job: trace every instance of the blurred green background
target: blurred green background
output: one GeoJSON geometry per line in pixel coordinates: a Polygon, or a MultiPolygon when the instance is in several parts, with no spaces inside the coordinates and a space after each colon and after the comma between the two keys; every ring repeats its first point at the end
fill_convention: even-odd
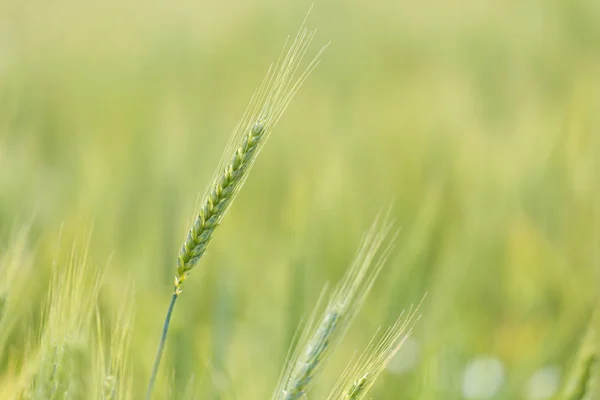
{"type": "MultiPolygon", "coordinates": [[[[325,283],[339,280],[377,212],[392,201],[394,218],[401,229],[394,252],[362,312],[322,376],[312,398],[324,398],[354,351],[363,349],[378,326],[390,324],[401,311],[428,294],[412,339],[372,390],[377,399],[546,399],[563,379],[593,308],[598,287],[600,252],[600,7],[598,0],[495,0],[350,1],[334,0],[316,3],[307,24],[318,29],[312,52],[331,40],[322,62],[302,88],[282,118],[205,257],[193,273],[176,308],[161,377],[161,391],[172,383],[179,394],[193,374],[204,398],[269,399],[299,320],[308,315],[325,283]]],[[[47,281],[48,250],[63,229],[63,244],[78,241],[93,227],[90,262],[99,268],[108,263],[101,298],[104,307],[118,309],[129,281],[135,288],[135,318],[131,347],[135,392],[144,393],[172,286],[176,256],[198,198],[211,178],[231,132],[271,62],[276,60],[287,36],[295,33],[311,3],[267,0],[210,2],[153,0],[61,1],[1,0],[0,5],[0,236],[3,250],[17,227],[30,223],[31,247],[38,255],[30,281],[32,298],[47,281]]]]}

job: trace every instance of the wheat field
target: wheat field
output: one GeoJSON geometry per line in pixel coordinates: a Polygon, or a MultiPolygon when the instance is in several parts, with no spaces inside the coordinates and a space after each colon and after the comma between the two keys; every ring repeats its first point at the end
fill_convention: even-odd
{"type": "Polygon", "coordinates": [[[0,0],[0,399],[138,399],[146,394],[170,298],[183,279],[151,397],[155,399],[472,399],[575,400],[600,398],[596,307],[600,275],[600,3],[594,0],[327,1],[311,4],[268,0],[219,2],[111,0],[101,2],[79,1],[0,0]],[[304,18],[310,32],[304,59],[276,100],[271,119],[264,119],[264,108],[246,108],[284,47],[289,48],[304,18]],[[193,221],[207,222],[215,213],[208,208],[229,183],[218,178],[229,161],[239,167],[224,149],[247,158],[250,172],[235,183],[214,237],[193,221]],[[231,132],[251,132],[247,142],[262,136],[262,122],[277,123],[255,154],[238,153],[231,132]],[[304,82],[293,98],[287,96],[298,78],[304,82]],[[197,248],[203,231],[211,246],[197,248]],[[310,63],[329,42],[314,70],[310,63]]]}

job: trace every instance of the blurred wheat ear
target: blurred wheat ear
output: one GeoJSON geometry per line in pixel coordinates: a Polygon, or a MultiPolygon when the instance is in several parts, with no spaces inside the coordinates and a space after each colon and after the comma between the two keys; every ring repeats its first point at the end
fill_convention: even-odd
{"type": "Polygon", "coordinates": [[[340,342],[363,303],[392,248],[393,240],[389,235],[393,225],[384,217],[379,216],[363,240],[362,244],[351,266],[337,286],[330,298],[324,311],[318,319],[314,315],[305,329],[291,358],[288,362],[273,396],[272,400],[296,400],[304,397],[310,389],[316,375],[322,367],[334,347],[340,342]]]}
{"type": "Polygon", "coordinates": [[[131,377],[128,373],[128,353],[131,336],[131,328],[133,321],[133,308],[134,300],[132,283],[128,285],[122,293],[123,297],[122,305],[109,332],[110,337],[108,351],[103,351],[105,343],[103,329],[105,326],[100,316],[100,311],[96,307],[96,337],[98,344],[96,348],[97,352],[94,358],[96,363],[95,367],[99,378],[97,382],[96,392],[100,393],[100,397],[104,400],[111,400],[131,398],[132,383],[131,377]]]}
{"type": "MultiPolygon", "coordinates": [[[[34,264],[28,225],[14,233],[7,250],[0,255],[0,363],[4,363],[7,351],[10,347],[10,337],[20,330],[18,325],[30,323],[24,317],[29,306],[29,300],[33,297],[30,292],[32,287],[30,279],[31,270],[34,264]]],[[[19,387],[20,372],[18,368],[4,369],[3,378],[0,382],[0,398],[17,398],[19,387]]],[[[28,351],[24,350],[21,356],[23,360],[27,359],[28,351]]]]}
{"type": "Polygon", "coordinates": [[[92,358],[88,352],[91,341],[93,316],[97,301],[101,281],[99,272],[90,270],[87,260],[89,237],[82,249],[78,250],[74,244],[64,267],[55,259],[53,267],[45,314],[45,325],[40,337],[39,364],[32,377],[32,390],[36,399],[62,399],[70,396],[76,398],[92,391],[93,381],[87,373],[92,367],[92,358]]]}
{"type": "Polygon", "coordinates": [[[600,384],[598,367],[599,355],[599,345],[598,324],[600,320],[600,312],[597,307],[591,318],[579,349],[578,354],[571,368],[571,373],[567,380],[560,399],[563,400],[572,400],[595,399],[600,395],[600,384]]]}
{"type": "Polygon", "coordinates": [[[43,320],[39,334],[27,339],[28,344],[22,359],[22,363],[15,378],[16,383],[9,398],[44,400],[89,398],[106,399],[127,398],[130,394],[130,379],[126,357],[130,327],[132,297],[127,290],[125,294],[125,302],[111,332],[111,348],[107,351],[102,333],[110,326],[100,318],[98,311],[98,299],[101,281],[101,272],[93,268],[87,261],[89,242],[89,236],[81,247],[74,245],[63,262],[63,256],[57,254],[53,260],[50,284],[44,306],[43,320]],[[93,329],[94,314],[96,314],[96,330],[93,329]]]}
{"type": "Polygon", "coordinates": [[[213,236],[215,230],[221,222],[246,179],[258,155],[269,136],[271,131],[304,81],[319,62],[319,58],[325,47],[320,50],[303,72],[298,74],[298,69],[314,36],[315,31],[307,29],[303,23],[296,37],[289,46],[286,44],[278,62],[271,67],[259,88],[252,98],[242,118],[235,129],[228,146],[204,197],[200,207],[179,252],[173,292],[164,325],[146,395],[146,400],[151,397],[167,335],[170,320],[176,300],[182,291],[182,285],[195,265],[205,252],[213,236]]]}
{"type": "Polygon", "coordinates": [[[7,348],[6,343],[10,334],[13,330],[18,321],[17,315],[19,315],[18,306],[22,305],[27,295],[28,285],[27,276],[32,265],[32,259],[29,246],[28,228],[26,227],[19,231],[12,240],[8,251],[0,257],[0,359],[2,359],[7,348]]]}
{"type": "Polygon", "coordinates": [[[417,313],[420,307],[411,308],[407,313],[403,312],[392,326],[387,329],[381,337],[375,336],[362,354],[345,372],[328,398],[328,400],[358,400],[364,398],[380,374],[387,366],[405,341],[411,334],[414,325],[420,317],[417,313]]]}

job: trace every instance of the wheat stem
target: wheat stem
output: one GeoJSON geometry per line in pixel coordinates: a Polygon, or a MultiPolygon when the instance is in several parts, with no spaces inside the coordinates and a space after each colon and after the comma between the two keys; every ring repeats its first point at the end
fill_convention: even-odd
{"type": "Polygon", "coordinates": [[[148,386],[145,399],[148,400],[150,399],[156,379],[166,340],[171,318],[175,303],[178,297],[178,293],[174,292],[172,296],[166,316],[155,360],[150,380],[148,386]]]}

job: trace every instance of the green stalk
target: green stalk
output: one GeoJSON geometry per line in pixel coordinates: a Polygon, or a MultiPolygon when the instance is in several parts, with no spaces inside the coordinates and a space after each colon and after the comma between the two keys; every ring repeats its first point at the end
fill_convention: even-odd
{"type": "Polygon", "coordinates": [[[175,303],[178,297],[179,293],[175,290],[174,290],[168,309],[165,320],[161,336],[160,341],[154,363],[152,372],[148,386],[145,399],[150,400],[156,379],[166,340],[171,318],[175,303]]]}

